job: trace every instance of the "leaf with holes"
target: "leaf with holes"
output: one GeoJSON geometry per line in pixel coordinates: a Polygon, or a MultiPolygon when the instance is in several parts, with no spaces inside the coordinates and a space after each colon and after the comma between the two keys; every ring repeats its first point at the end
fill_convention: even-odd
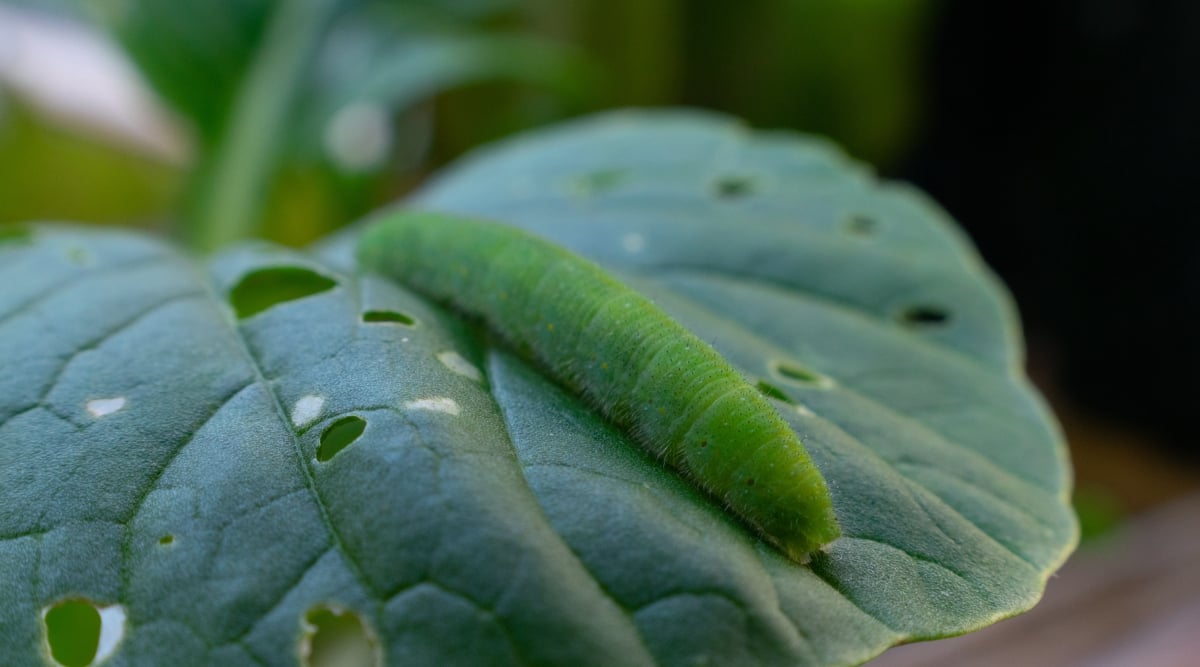
{"type": "Polygon", "coordinates": [[[882,183],[823,143],[794,135],[753,133],[720,116],[670,113],[602,115],[482,151],[426,188],[409,204],[514,223],[599,262],[714,347],[756,386],[800,437],[829,487],[843,536],[803,565],[788,559],[721,506],[639,449],[621,432],[470,321],[397,284],[354,268],[352,233],[305,254],[262,244],[235,247],[201,264],[159,240],[122,232],[35,225],[0,235],[0,533],[0,662],[22,665],[184,665],[479,664],[842,665],[858,663],[899,642],[966,632],[1029,608],[1075,541],[1075,524],[1066,502],[1070,474],[1055,424],[1023,376],[1015,316],[1004,291],[937,208],[907,187],[882,183]]]}

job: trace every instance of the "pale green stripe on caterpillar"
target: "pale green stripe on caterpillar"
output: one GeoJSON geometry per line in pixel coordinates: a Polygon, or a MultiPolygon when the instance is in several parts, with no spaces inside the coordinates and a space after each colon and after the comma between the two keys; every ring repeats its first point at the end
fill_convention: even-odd
{"type": "Polygon", "coordinates": [[[387,215],[364,232],[357,249],[361,268],[382,274],[485,323],[487,327],[567,388],[579,394],[646,449],[718,499],[797,562],[805,562],[810,554],[840,535],[826,483],[797,436],[756,387],[752,386],[717,352],[652,303],[589,260],[517,228],[500,223],[434,213],[402,212],[387,215]]]}

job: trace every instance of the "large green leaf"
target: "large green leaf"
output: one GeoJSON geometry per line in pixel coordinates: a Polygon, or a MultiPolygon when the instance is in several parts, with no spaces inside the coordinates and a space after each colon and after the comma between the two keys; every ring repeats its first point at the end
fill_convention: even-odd
{"type": "Polygon", "coordinates": [[[1030,607],[1075,540],[1063,448],[1052,419],[1022,376],[1014,315],[1002,290],[939,211],[906,187],[880,184],[823,143],[788,135],[754,134],[723,118],[678,113],[611,115],[526,137],[481,154],[422,193],[419,205],[485,215],[528,227],[607,264],[785,399],[775,403],[803,438],[830,486],[845,535],[805,567],[788,560],[570,396],[460,320],[396,285],[352,272],[347,235],[310,256],[261,244],[235,248],[202,265],[143,235],[53,227],[5,235],[0,250],[0,573],[0,641],[14,664],[42,664],[45,608],[62,617],[85,602],[105,611],[100,625],[121,631],[107,664],[290,665],[315,641],[305,635],[342,617],[392,664],[689,664],[836,665],[862,662],[896,642],[966,632],[1030,607]]]}

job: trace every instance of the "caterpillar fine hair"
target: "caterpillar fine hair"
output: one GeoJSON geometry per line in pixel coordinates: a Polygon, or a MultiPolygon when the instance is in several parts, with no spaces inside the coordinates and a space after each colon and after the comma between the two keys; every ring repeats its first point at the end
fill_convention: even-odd
{"type": "Polygon", "coordinates": [[[590,260],[517,228],[499,223],[436,213],[400,212],[385,215],[365,232],[358,245],[359,264],[478,320],[567,388],[579,394],[654,455],[717,499],[799,563],[840,535],[826,483],[798,437],[758,389],[747,382],[721,355],[644,297],[623,284],[590,260]]]}

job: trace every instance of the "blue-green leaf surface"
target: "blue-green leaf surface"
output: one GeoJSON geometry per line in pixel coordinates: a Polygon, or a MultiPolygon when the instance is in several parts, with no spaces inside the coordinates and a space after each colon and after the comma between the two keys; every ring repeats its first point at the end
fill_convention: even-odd
{"type": "Polygon", "coordinates": [[[777,389],[776,405],[801,436],[828,481],[845,535],[805,567],[788,560],[565,392],[457,317],[398,286],[354,272],[345,237],[306,255],[262,244],[237,247],[203,263],[147,236],[48,225],[0,237],[0,597],[0,665],[51,665],[43,613],[64,601],[85,600],[101,611],[105,665],[297,665],[317,654],[313,631],[348,612],[379,660],[392,664],[844,665],[862,662],[896,642],[966,632],[1030,607],[1076,539],[1068,504],[1069,472],[1055,424],[1020,372],[1021,354],[1012,305],[967,243],[936,208],[906,187],[883,184],[823,143],[788,135],[750,133],[725,118],[677,113],[610,115],[554,129],[482,152],[426,189],[415,205],[487,216],[526,227],[604,263],[717,347],[753,380],[777,389]]]}

